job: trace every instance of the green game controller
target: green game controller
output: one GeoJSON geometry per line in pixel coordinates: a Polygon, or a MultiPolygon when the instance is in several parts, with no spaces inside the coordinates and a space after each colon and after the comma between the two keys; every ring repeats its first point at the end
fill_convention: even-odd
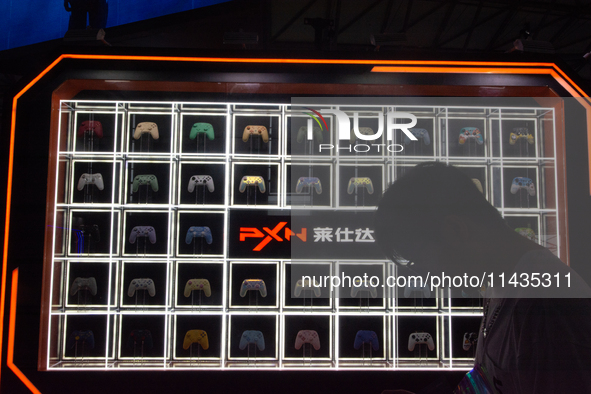
{"type": "Polygon", "coordinates": [[[207,136],[209,140],[214,140],[214,131],[213,126],[209,123],[196,123],[192,126],[189,138],[193,141],[196,137],[197,139],[198,134],[203,133],[207,136]]]}

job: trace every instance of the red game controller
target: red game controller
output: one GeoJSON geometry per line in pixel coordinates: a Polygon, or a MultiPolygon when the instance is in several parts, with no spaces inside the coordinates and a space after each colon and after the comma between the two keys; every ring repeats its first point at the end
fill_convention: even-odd
{"type": "Polygon", "coordinates": [[[99,138],[103,138],[103,129],[102,125],[100,121],[94,121],[88,120],[90,121],[84,121],[81,125],[78,130],[78,136],[82,136],[87,132],[88,132],[95,135],[99,138]]]}

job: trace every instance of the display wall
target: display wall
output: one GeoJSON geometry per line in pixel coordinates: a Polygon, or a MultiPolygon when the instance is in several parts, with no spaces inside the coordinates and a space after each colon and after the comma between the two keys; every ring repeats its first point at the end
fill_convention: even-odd
{"type": "MultiPolygon", "coordinates": [[[[481,310],[479,297],[450,298],[448,294],[386,289],[374,298],[370,293],[333,295],[306,289],[296,296],[293,267],[312,263],[328,273],[357,272],[361,258],[344,253],[315,260],[292,257],[292,247],[313,251],[325,250],[315,239],[314,222],[307,225],[307,238],[292,214],[298,208],[312,209],[335,230],[355,216],[363,218],[353,229],[367,229],[378,199],[385,186],[418,162],[438,160],[458,165],[482,184],[483,192],[515,228],[530,228],[538,241],[580,272],[589,246],[582,229],[590,216],[584,210],[589,193],[585,104],[558,98],[583,93],[557,66],[549,63],[448,62],[408,62],[383,60],[199,58],[132,56],[124,55],[62,55],[14,96],[15,113],[6,138],[9,188],[4,261],[4,315],[2,388],[17,392],[49,392],[57,386],[94,392],[125,387],[147,390],[194,388],[196,378],[205,389],[254,391],[253,386],[288,392],[319,392],[318,378],[334,387],[377,392],[390,387],[417,390],[442,377],[454,385],[471,365],[473,346],[464,351],[464,335],[478,329],[481,310]],[[397,107],[415,114],[431,140],[406,145],[401,135],[394,136],[406,154],[325,153],[311,159],[309,153],[317,144],[297,141],[297,133],[308,115],[291,107],[291,98],[363,96],[411,97],[397,107]],[[464,127],[477,127],[484,137],[482,146],[475,140],[460,146],[459,133],[464,127]],[[476,96],[530,96],[521,104],[479,101],[476,96]],[[417,331],[431,333],[432,351],[427,340],[408,351],[408,338],[417,331]],[[522,188],[511,194],[512,180],[518,176],[532,179],[536,194],[522,188]],[[183,348],[187,331],[206,331],[208,348],[196,341],[183,348]],[[255,135],[243,142],[245,126],[266,126],[269,142],[255,135]],[[351,177],[371,177],[374,193],[363,187],[348,191],[351,177]],[[192,289],[185,298],[185,286],[190,279],[207,279],[212,291],[192,289]],[[240,292],[244,279],[263,279],[267,295],[256,289],[240,292]],[[316,349],[313,337],[296,349],[298,331],[316,330],[320,347],[316,349]],[[256,338],[241,345],[243,331],[261,331],[266,350],[259,349],[256,338]],[[154,226],[156,240],[136,234],[134,243],[130,242],[133,227],[154,226]],[[158,140],[149,133],[133,136],[142,121],[158,125],[158,140]],[[133,181],[137,175],[156,175],[158,188],[139,182],[135,192],[133,181]],[[321,194],[312,183],[297,191],[300,177],[317,177],[323,185],[321,194]],[[264,194],[256,182],[241,189],[240,180],[252,174],[265,180],[264,194]],[[149,284],[130,293],[130,283],[137,278],[153,279],[153,297],[149,284]],[[80,126],[89,121],[101,122],[103,138],[80,126]],[[194,123],[211,123],[214,140],[205,128],[190,139],[194,123]],[[526,127],[533,138],[521,138],[510,144],[511,132],[526,127]],[[358,331],[375,331],[378,347],[374,349],[372,334],[355,344],[358,331]],[[203,178],[189,191],[193,175],[211,175],[214,189],[203,178]],[[101,174],[101,182],[79,183],[83,174],[101,174]],[[475,96],[446,103],[428,96],[475,96]],[[187,231],[192,227],[210,227],[211,239],[205,230],[195,231],[187,244],[187,231]],[[255,250],[277,226],[283,226],[263,248],[255,250]],[[32,174],[42,174],[42,181],[19,182],[32,174]],[[153,370],[175,371],[149,380],[153,370]],[[75,279],[95,277],[96,293],[92,282],[75,279]],[[153,341],[148,346],[147,329],[153,341]]],[[[395,267],[380,256],[371,255],[365,267],[379,275],[399,275],[395,267]]],[[[328,117],[323,139],[334,142],[333,117],[328,117]]],[[[376,128],[368,119],[376,116],[369,111],[361,126],[376,128]]]]}
{"type": "MultiPolygon", "coordinates": [[[[299,107],[283,103],[215,102],[138,102],[62,100],[56,134],[59,158],[49,175],[57,180],[54,208],[48,221],[53,232],[47,264],[51,264],[51,307],[47,335],[49,341],[44,368],[251,368],[470,369],[475,347],[470,335],[478,332],[482,305],[478,294],[456,299],[444,293],[410,287],[381,289],[375,294],[349,290],[346,298],[326,290],[300,289],[291,274],[293,264],[312,264],[328,273],[348,273],[360,268],[381,278],[398,275],[393,264],[376,257],[298,260],[298,251],[323,246],[314,226],[283,241],[283,259],[260,255],[254,231],[279,215],[289,217],[292,208],[366,215],[367,236],[349,240],[358,251],[367,246],[379,257],[373,242],[372,216],[383,190],[407,170],[423,161],[442,161],[462,168],[515,230],[561,255],[559,219],[566,214],[557,205],[559,171],[556,161],[555,109],[546,107],[426,106],[399,106],[387,109],[412,113],[419,119],[412,131],[421,138],[412,142],[399,131],[390,145],[382,135],[383,150],[364,152],[364,148],[318,151],[319,144],[337,144],[334,118],[311,141],[300,137],[309,116],[299,107]],[[408,338],[425,332],[431,336],[416,345],[408,338]],[[351,188],[351,179],[368,179],[370,183],[351,188]],[[297,184],[313,177],[313,184],[297,184]]],[[[377,129],[377,108],[358,106],[360,127],[377,129]]],[[[331,106],[352,114],[353,107],[331,106]]]]}

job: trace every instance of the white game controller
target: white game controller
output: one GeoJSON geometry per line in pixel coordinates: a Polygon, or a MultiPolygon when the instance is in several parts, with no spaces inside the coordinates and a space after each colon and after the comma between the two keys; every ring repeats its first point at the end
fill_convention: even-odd
{"type": "Polygon", "coordinates": [[[409,337],[408,346],[408,350],[413,351],[416,345],[427,345],[428,349],[432,351],[435,348],[434,343],[432,336],[428,333],[424,332],[418,332],[412,333],[409,337]]]}
{"type": "Polygon", "coordinates": [[[87,185],[94,185],[100,190],[104,190],[104,183],[102,175],[98,173],[93,174],[83,173],[79,179],[77,186],[77,190],[81,191],[87,185]]]}

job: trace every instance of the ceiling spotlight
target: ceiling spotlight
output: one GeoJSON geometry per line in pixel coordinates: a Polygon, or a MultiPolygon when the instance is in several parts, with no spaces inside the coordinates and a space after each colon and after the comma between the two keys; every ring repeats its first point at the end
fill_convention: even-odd
{"type": "Polygon", "coordinates": [[[539,53],[554,54],[555,50],[553,46],[550,42],[545,41],[533,40],[528,40],[518,39],[514,41],[514,48],[510,51],[516,51],[532,53],[539,53]]]}

